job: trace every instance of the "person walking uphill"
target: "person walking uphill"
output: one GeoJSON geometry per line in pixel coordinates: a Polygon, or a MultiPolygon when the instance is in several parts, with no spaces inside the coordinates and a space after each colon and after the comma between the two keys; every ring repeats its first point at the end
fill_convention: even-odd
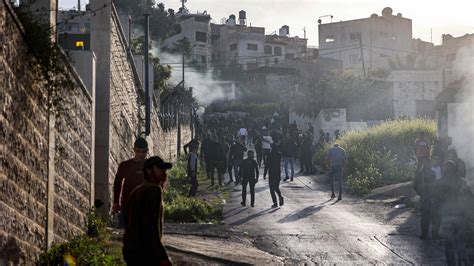
{"type": "Polygon", "coordinates": [[[327,158],[330,163],[330,177],[332,177],[331,187],[332,191],[331,198],[335,198],[334,182],[338,181],[339,185],[339,193],[338,200],[342,200],[343,180],[343,171],[347,163],[347,159],[345,150],[343,149],[336,143],[328,152],[327,158]]]}
{"type": "Polygon", "coordinates": [[[283,207],[284,202],[284,198],[283,198],[279,189],[280,182],[281,178],[281,155],[279,151],[279,147],[275,144],[274,144],[271,151],[268,155],[267,163],[266,168],[268,165],[269,183],[270,191],[273,203],[272,208],[278,207],[277,200],[276,196],[278,195],[279,201],[279,205],[283,207]]]}
{"type": "Polygon", "coordinates": [[[188,155],[187,164],[187,173],[191,186],[188,196],[189,197],[195,197],[198,187],[197,173],[198,165],[198,155],[197,157],[198,146],[190,146],[190,151],[188,155]]]}
{"type": "Polygon", "coordinates": [[[144,182],[144,177],[143,168],[148,151],[148,146],[147,141],[143,138],[138,138],[134,144],[134,158],[120,163],[116,174],[113,186],[114,197],[113,200],[112,213],[116,213],[121,212],[121,221],[125,227],[128,220],[127,213],[127,207],[128,201],[133,190],[142,183],[144,182]]]}
{"type": "Polygon", "coordinates": [[[172,168],[172,164],[165,162],[158,156],[154,156],[145,161],[143,170],[145,182],[132,191],[127,209],[129,214],[125,229],[123,241],[123,253],[125,262],[130,266],[155,265],[172,265],[162,242],[163,226],[163,187],[166,181],[167,176],[166,171],[172,168]]]}
{"type": "Polygon", "coordinates": [[[420,168],[416,170],[415,178],[414,183],[414,188],[417,193],[420,197],[421,228],[421,234],[420,239],[426,239],[431,225],[433,238],[438,238],[438,233],[436,229],[436,219],[434,215],[432,203],[433,195],[432,193],[436,178],[435,172],[432,169],[432,164],[430,158],[424,157],[421,162],[422,164],[420,168]]]}
{"type": "Polygon", "coordinates": [[[229,155],[229,159],[231,162],[233,166],[235,178],[235,184],[237,184],[241,183],[241,179],[239,173],[239,169],[242,162],[244,158],[244,154],[247,150],[244,143],[243,143],[242,139],[238,138],[237,138],[233,145],[230,148],[229,155]]]}
{"type": "Polygon", "coordinates": [[[247,185],[248,184],[250,188],[251,202],[251,207],[254,207],[255,199],[255,184],[258,183],[259,172],[257,163],[254,159],[254,152],[251,150],[247,152],[247,157],[241,164],[239,171],[239,175],[242,181],[242,200],[241,205],[246,207],[247,185]]]}

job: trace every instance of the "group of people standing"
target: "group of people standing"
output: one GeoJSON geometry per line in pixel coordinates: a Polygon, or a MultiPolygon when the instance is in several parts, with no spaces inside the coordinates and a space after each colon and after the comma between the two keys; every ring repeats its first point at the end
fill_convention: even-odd
{"type": "Polygon", "coordinates": [[[473,195],[465,180],[466,174],[466,165],[457,155],[456,151],[451,145],[451,139],[436,140],[433,146],[423,132],[420,132],[415,144],[415,152],[417,159],[417,168],[415,173],[414,188],[420,198],[421,228],[421,234],[420,239],[424,240],[428,239],[431,227],[431,239],[441,239],[440,232],[442,229],[444,237],[446,258],[448,265],[467,265],[465,235],[467,223],[467,215],[474,210],[469,210],[469,202],[473,202],[473,195]]]}

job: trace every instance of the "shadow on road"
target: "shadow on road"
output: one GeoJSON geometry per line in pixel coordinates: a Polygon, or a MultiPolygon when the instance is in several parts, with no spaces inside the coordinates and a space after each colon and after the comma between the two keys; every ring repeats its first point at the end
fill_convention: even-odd
{"type": "Polygon", "coordinates": [[[279,210],[279,208],[276,209],[270,208],[254,214],[236,221],[229,224],[231,226],[238,226],[248,222],[253,219],[261,216],[264,215],[273,213],[279,210]]]}
{"type": "Polygon", "coordinates": [[[332,200],[328,200],[324,202],[317,205],[307,207],[302,210],[292,213],[283,218],[279,220],[278,219],[278,223],[288,223],[303,219],[312,215],[318,212],[322,209],[328,205],[324,205],[332,200]]]}

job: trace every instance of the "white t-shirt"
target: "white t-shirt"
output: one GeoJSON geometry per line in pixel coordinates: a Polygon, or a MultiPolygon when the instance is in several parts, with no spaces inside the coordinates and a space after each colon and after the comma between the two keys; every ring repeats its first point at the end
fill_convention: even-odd
{"type": "Polygon", "coordinates": [[[246,128],[240,128],[238,135],[241,136],[248,136],[248,132],[246,128]]]}
{"type": "Polygon", "coordinates": [[[271,149],[271,144],[273,144],[273,140],[271,136],[263,136],[262,147],[264,149],[271,149]]]}
{"type": "Polygon", "coordinates": [[[436,178],[436,180],[440,179],[442,176],[442,170],[440,166],[433,166],[432,169],[435,174],[436,178]]]}

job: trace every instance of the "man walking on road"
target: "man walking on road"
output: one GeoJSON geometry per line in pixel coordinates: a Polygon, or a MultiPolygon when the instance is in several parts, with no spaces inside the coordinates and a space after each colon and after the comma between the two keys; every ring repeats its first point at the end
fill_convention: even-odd
{"type": "Polygon", "coordinates": [[[328,152],[327,158],[330,163],[330,177],[332,177],[331,187],[332,191],[331,198],[335,198],[334,182],[339,182],[339,193],[338,200],[342,200],[343,180],[343,171],[347,163],[347,159],[345,150],[343,149],[336,143],[328,152]]]}
{"type": "Polygon", "coordinates": [[[298,148],[296,143],[292,137],[287,135],[283,143],[282,152],[284,163],[285,177],[284,181],[288,180],[293,181],[294,175],[294,164],[297,153],[298,148]],[[289,166],[291,171],[289,176],[289,171],[288,171],[289,166]],[[291,180],[290,178],[291,175],[291,180]]]}
{"type": "Polygon", "coordinates": [[[417,193],[420,197],[421,228],[421,234],[420,239],[424,240],[427,239],[431,223],[432,229],[432,238],[438,238],[438,232],[434,229],[438,226],[436,226],[436,219],[434,215],[432,200],[433,202],[433,197],[432,193],[436,179],[436,175],[432,169],[432,164],[431,160],[427,157],[422,157],[422,164],[420,168],[416,170],[415,178],[414,183],[414,188],[417,193]]]}
{"type": "Polygon", "coordinates": [[[264,173],[263,177],[265,180],[267,173],[268,166],[267,162],[269,153],[270,153],[273,142],[274,142],[272,137],[269,134],[269,133],[265,126],[263,129],[262,146],[263,155],[264,167],[264,173]]]}
{"type": "Polygon", "coordinates": [[[187,173],[191,186],[188,196],[189,197],[195,197],[198,187],[197,172],[198,162],[198,158],[197,154],[198,146],[194,145],[195,146],[190,146],[190,151],[188,155],[187,166],[187,173]]]}
{"type": "Polygon", "coordinates": [[[143,168],[148,151],[148,146],[147,141],[143,138],[138,138],[134,144],[134,158],[120,163],[116,174],[113,187],[114,195],[112,210],[112,213],[116,213],[121,212],[121,219],[124,226],[126,226],[128,221],[127,208],[128,201],[133,190],[138,186],[144,182],[144,177],[143,168]]]}
{"type": "Polygon", "coordinates": [[[251,207],[254,207],[255,199],[255,184],[258,183],[259,172],[257,163],[254,159],[254,152],[251,150],[247,152],[247,158],[243,161],[239,170],[239,175],[242,181],[242,200],[241,205],[246,207],[247,183],[250,187],[251,201],[251,207]]]}
{"type": "Polygon", "coordinates": [[[273,203],[272,208],[278,207],[277,200],[277,194],[279,199],[278,205],[283,206],[284,202],[284,198],[283,198],[279,189],[280,182],[281,178],[281,155],[278,146],[274,144],[271,151],[268,156],[266,168],[268,165],[269,181],[269,186],[272,199],[273,203]]]}
{"type": "Polygon", "coordinates": [[[129,205],[126,207],[129,214],[125,229],[123,241],[123,253],[125,262],[129,265],[172,265],[162,242],[163,226],[163,193],[162,189],[167,177],[166,171],[172,167],[172,164],[164,162],[160,157],[154,156],[145,161],[143,170],[145,182],[135,188],[130,197],[129,205]]]}
{"type": "Polygon", "coordinates": [[[238,184],[242,181],[241,180],[239,173],[239,169],[244,158],[244,154],[247,149],[243,143],[242,139],[238,138],[237,138],[233,145],[230,147],[229,156],[231,162],[233,166],[235,179],[235,183],[238,184]]]}

